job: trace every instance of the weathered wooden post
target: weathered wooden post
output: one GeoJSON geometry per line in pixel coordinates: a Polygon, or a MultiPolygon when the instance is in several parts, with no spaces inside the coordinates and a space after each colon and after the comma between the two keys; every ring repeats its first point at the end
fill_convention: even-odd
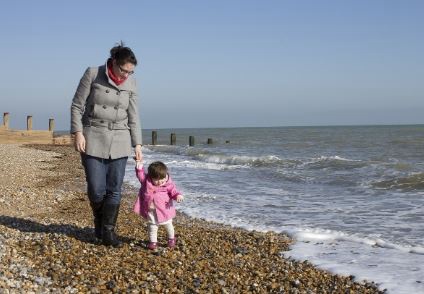
{"type": "Polygon", "coordinates": [[[157,145],[157,131],[152,131],[152,145],[157,145]]]}
{"type": "Polygon", "coordinates": [[[32,130],[32,116],[27,116],[27,129],[28,131],[32,130]]]}
{"type": "Polygon", "coordinates": [[[49,131],[52,132],[54,131],[55,123],[54,124],[54,119],[50,118],[52,119],[49,119],[49,131]]]}
{"type": "Polygon", "coordinates": [[[207,140],[207,144],[213,144],[213,139],[212,138],[208,138],[207,140]]]}
{"type": "Polygon", "coordinates": [[[229,141],[228,139],[226,142],[227,144],[231,142],[229,141]]]}
{"type": "Polygon", "coordinates": [[[170,145],[176,145],[176,135],[175,133],[171,133],[170,138],[170,145]]]}
{"type": "Polygon", "coordinates": [[[3,118],[3,124],[6,130],[7,129],[9,128],[9,113],[7,112],[5,112],[3,118]]]}
{"type": "Polygon", "coordinates": [[[194,146],[194,136],[189,136],[189,146],[194,146]]]}

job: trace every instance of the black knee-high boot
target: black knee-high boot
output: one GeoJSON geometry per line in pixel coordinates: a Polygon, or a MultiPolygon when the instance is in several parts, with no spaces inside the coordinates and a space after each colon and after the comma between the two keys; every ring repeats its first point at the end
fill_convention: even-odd
{"type": "Polygon", "coordinates": [[[99,202],[90,202],[90,206],[91,206],[94,218],[95,236],[96,238],[101,239],[102,237],[102,228],[103,208],[103,201],[99,202]]]}
{"type": "Polygon", "coordinates": [[[102,242],[104,245],[116,247],[121,247],[122,243],[117,238],[115,232],[116,223],[119,212],[120,204],[104,204],[103,207],[102,230],[102,242]]]}

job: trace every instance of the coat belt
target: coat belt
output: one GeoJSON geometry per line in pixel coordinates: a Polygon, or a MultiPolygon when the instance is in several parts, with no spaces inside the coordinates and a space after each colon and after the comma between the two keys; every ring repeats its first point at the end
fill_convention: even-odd
{"type": "Polygon", "coordinates": [[[85,122],[84,126],[91,127],[91,126],[96,127],[102,127],[107,128],[110,130],[128,130],[129,128],[126,122],[116,122],[104,120],[95,119],[91,119],[86,123],[85,122]]]}

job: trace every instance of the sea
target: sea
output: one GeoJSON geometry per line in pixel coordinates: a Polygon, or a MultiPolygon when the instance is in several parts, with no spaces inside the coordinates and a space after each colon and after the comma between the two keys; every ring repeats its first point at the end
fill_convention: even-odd
{"type": "MultiPolygon", "coordinates": [[[[185,197],[185,201],[177,205],[177,209],[193,217],[256,231],[286,233],[296,241],[283,255],[302,261],[307,260],[318,267],[334,273],[354,276],[356,281],[375,281],[381,290],[387,289],[388,293],[424,293],[424,125],[403,125],[399,126],[362,126],[229,128],[157,129],[157,145],[152,145],[152,130],[143,130],[143,152],[145,165],[158,160],[165,162],[173,179],[185,197]],[[170,145],[170,133],[176,134],[176,145],[170,145]],[[194,146],[189,146],[189,136],[194,136],[194,146]],[[212,144],[206,143],[210,137],[212,144]]],[[[128,160],[125,182],[139,188],[134,169],[134,160],[128,160]]]]}

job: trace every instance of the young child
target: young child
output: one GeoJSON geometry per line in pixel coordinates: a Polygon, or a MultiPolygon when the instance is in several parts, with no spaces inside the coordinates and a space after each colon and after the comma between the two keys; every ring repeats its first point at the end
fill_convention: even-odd
{"type": "Polygon", "coordinates": [[[136,161],[136,175],[141,184],[137,200],[134,206],[134,212],[140,215],[148,221],[148,225],[149,241],[148,248],[154,251],[157,247],[157,233],[159,224],[165,226],[168,236],[168,247],[171,248],[175,247],[176,241],[172,219],[177,215],[173,203],[175,199],[178,203],[183,201],[184,197],[177,190],[171,178],[168,173],[168,169],[164,163],[159,161],[151,163],[148,168],[148,174],[146,175],[141,161],[136,161]]]}

